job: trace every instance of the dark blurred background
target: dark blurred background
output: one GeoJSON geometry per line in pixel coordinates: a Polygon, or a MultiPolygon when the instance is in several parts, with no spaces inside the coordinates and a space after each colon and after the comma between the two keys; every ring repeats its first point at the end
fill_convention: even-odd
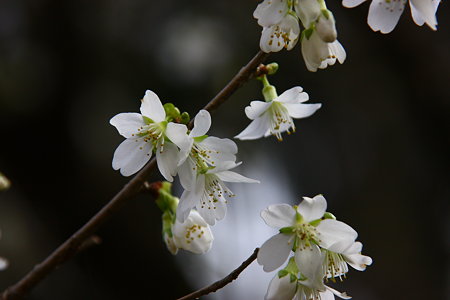
{"type": "MultiPolygon", "coordinates": [[[[270,204],[286,202],[296,203],[303,196],[326,195],[330,211],[357,230],[364,245],[364,253],[374,258],[374,264],[363,273],[351,271],[346,281],[332,286],[359,299],[449,299],[450,271],[448,257],[450,246],[449,198],[450,12],[447,1],[442,2],[438,14],[438,32],[413,24],[408,6],[395,30],[389,36],[372,32],[366,23],[368,3],[354,9],[344,9],[337,0],[328,3],[336,18],[340,40],[347,52],[347,62],[312,74],[305,69],[298,44],[292,51],[273,54],[267,62],[278,61],[280,72],[270,78],[280,92],[300,84],[310,95],[311,102],[321,102],[323,106],[313,117],[296,121],[298,131],[280,143],[273,138],[246,142],[237,141],[243,166],[237,171],[262,181],[260,185],[231,185],[239,197],[231,203],[227,218],[212,229],[217,240],[205,257],[182,253],[175,258],[167,251],[161,237],[160,213],[151,197],[143,195],[131,201],[98,232],[104,243],[81,254],[54,272],[33,291],[28,299],[174,299],[224,276],[274,233],[259,217],[259,211],[270,204]]],[[[128,180],[111,168],[112,154],[122,138],[108,122],[116,113],[138,111],[140,100],[147,88],[193,115],[222,88],[225,84],[258,50],[261,29],[251,15],[258,1],[168,1],[120,0],[113,1],[1,0],[0,5],[0,122],[1,134],[0,170],[12,180],[12,189],[0,194],[0,255],[9,259],[10,268],[0,273],[0,289],[13,284],[75,231],[119,191],[128,180]]],[[[250,100],[262,99],[259,82],[252,81],[241,89],[213,115],[212,135],[229,138],[240,132],[249,122],[243,113],[250,100]]],[[[240,279],[210,299],[261,299],[273,274],[267,274],[255,263],[240,279]]],[[[151,180],[162,179],[157,173],[151,180]]]]}

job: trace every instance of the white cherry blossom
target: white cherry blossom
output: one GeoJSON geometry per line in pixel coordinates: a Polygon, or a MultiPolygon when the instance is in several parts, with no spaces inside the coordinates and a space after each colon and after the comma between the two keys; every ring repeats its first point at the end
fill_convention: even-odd
{"type": "Polygon", "coordinates": [[[340,277],[348,272],[348,265],[360,271],[364,271],[368,265],[372,265],[372,260],[369,256],[361,255],[362,247],[362,243],[356,241],[350,244],[345,241],[343,242],[338,242],[328,247],[324,252],[325,257],[323,265],[324,272],[326,273],[328,278],[335,277],[340,277]]]}
{"type": "MultiPolygon", "coordinates": [[[[368,21],[369,26],[375,31],[379,31],[384,34],[389,33],[394,29],[397,24],[400,17],[404,10],[407,0],[372,0],[369,8],[368,21]]],[[[431,29],[436,30],[437,21],[436,16],[436,12],[439,6],[440,0],[409,0],[412,17],[415,23],[420,26],[427,24],[431,29]]],[[[366,1],[367,0],[343,0],[343,6],[351,8],[357,6],[366,1]]]]}
{"type": "Polygon", "coordinates": [[[260,46],[261,50],[267,53],[272,52],[277,52],[285,48],[290,51],[296,44],[299,38],[300,34],[300,29],[297,17],[291,14],[286,14],[279,23],[270,26],[264,27],[261,36],[260,42],[260,46]]]}
{"type": "MultiPolygon", "coordinates": [[[[172,227],[172,233],[173,235],[171,243],[172,243],[171,247],[175,247],[177,249],[183,249],[197,254],[201,254],[205,253],[210,250],[212,243],[214,239],[211,230],[209,226],[196,210],[191,210],[186,220],[183,223],[176,219],[174,224],[172,227]]],[[[168,246],[169,250],[170,250],[169,244],[168,246]]]]}
{"type": "MultiPolygon", "coordinates": [[[[123,176],[129,176],[139,171],[150,159],[153,152],[155,152],[159,170],[164,177],[169,181],[173,181],[173,177],[176,173],[178,153],[179,151],[176,145],[167,140],[165,135],[167,126],[166,115],[164,108],[159,98],[154,92],[147,90],[141,104],[140,113],[121,113],[115,116],[110,120],[110,124],[116,127],[119,133],[126,138],[118,147],[115,151],[112,163],[113,168],[120,171],[123,176]]],[[[171,135],[173,137],[186,135],[187,129],[185,125],[179,124],[180,126],[173,128],[171,135]]]]}
{"type": "Polygon", "coordinates": [[[330,43],[323,41],[315,29],[314,29],[309,37],[306,35],[303,36],[301,40],[301,45],[302,53],[306,66],[309,71],[316,72],[318,68],[321,69],[325,69],[329,65],[334,65],[337,59],[339,63],[343,64],[346,58],[346,54],[345,50],[338,40],[330,43]]]}
{"type": "Polygon", "coordinates": [[[261,212],[261,216],[268,226],[280,229],[280,233],[272,237],[261,246],[257,259],[258,263],[263,266],[264,271],[269,272],[274,270],[281,266],[286,260],[292,249],[295,253],[295,261],[301,273],[310,278],[315,277],[316,269],[318,264],[322,265],[323,259],[322,253],[320,248],[327,249],[332,245],[339,242],[349,245],[353,244],[357,236],[357,232],[345,223],[332,219],[322,219],[326,211],[327,204],[325,199],[321,194],[312,198],[304,197],[302,202],[297,206],[293,207],[286,204],[279,204],[270,206],[261,212]]]}
{"type": "Polygon", "coordinates": [[[260,26],[267,27],[280,23],[281,21],[288,13],[290,9],[289,4],[289,0],[265,0],[259,4],[252,15],[257,19],[260,26]]]}
{"type": "Polygon", "coordinates": [[[253,121],[239,134],[235,138],[243,140],[251,140],[272,135],[276,136],[278,140],[282,140],[281,133],[286,132],[295,131],[296,128],[292,118],[305,118],[310,116],[321,107],[321,104],[304,104],[309,98],[307,93],[303,91],[302,87],[297,86],[286,91],[271,101],[253,101],[245,108],[245,112],[248,118],[253,121]]]}
{"type": "Polygon", "coordinates": [[[167,135],[177,146],[181,148],[178,165],[179,165],[178,174],[182,185],[184,189],[189,190],[193,187],[196,176],[198,170],[210,166],[214,166],[218,163],[229,161],[235,162],[238,149],[236,143],[229,139],[223,139],[206,135],[211,125],[211,117],[208,111],[202,109],[196,116],[194,120],[194,126],[188,135],[178,135],[172,136],[172,132],[176,132],[175,127],[179,127],[181,124],[169,123],[167,127],[167,135]]]}
{"type": "Polygon", "coordinates": [[[195,207],[199,213],[209,225],[214,225],[216,220],[221,220],[225,216],[227,207],[226,206],[228,199],[234,196],[231,190],[226,186],[224,182],[260,183],[259,181],[245,177],[237,173],[229,170],[236,167],[241,164],[230,161],[219,163],[213,167],[206,166],[202,169],[197,170],[197,174],[194,178],[192,186],[184,191],[180,199],[179,205],[177,209],[177,218],[180,222],[184,222],[188,216],[191,209],[195,207]]]}

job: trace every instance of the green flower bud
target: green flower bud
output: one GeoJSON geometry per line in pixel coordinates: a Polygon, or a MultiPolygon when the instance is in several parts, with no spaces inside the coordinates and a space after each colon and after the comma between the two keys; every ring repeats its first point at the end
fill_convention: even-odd
{"type": "Polygon", "coordinates": [[[179,121],[181,120],[181,116],[180,112],[178,108],[174,106],[175,105],[171,103],[167,103],[163,106],[166,113],[166,119],[168,122],[175,121],[179,121]]]}

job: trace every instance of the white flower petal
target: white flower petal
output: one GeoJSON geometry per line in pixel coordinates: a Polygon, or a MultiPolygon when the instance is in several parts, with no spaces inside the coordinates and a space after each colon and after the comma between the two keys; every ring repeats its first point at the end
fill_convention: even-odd
{"type": "Polygon", "coordinates": [[[189,152],[193,142],[188,136],[187,133],[187,126],[183,124],[181,124],[170,122],[167,126],[165,132],[165,134],[170,140],[172,142],[180,148],[180,149],[185,150],[189,150],[189,152]]]}
{"type": "Polygon", "coordinates": [[[194,208],[199,201],[200,201],[202,190],[195,190],[195,189],[191,191],[186,190],[183,192],[178,205],[176,215],[178,221],[182,223],[187,219],[192,208],[194,208]]]}
{"type": "Polygon", "coordinates": [[[342,0],[344,1],[342,3],[344,7],[351,8],[355,7],[366,1],[367,0],[342,0]]]}
{"type": "Polygon", "coordinates": [[[191,158],[189,158],[185,160],[185,161],[178,169],[178,174],[182,187],[186,190],[193,190],[195,187],[197,170],[193,161],[191,158]]]}
{"type": "Polygon", "coordinates": [[[142,100],[141,106],[140,108],[141,114],[151,119],[155,122],[157,123],[161,122],[165,120],[166,114],[163,106],[159,98],[155,93],[150,90],[147,90],[143,99],[142,100]]]}
{"type": "Polygon", "coordinates": [[[369,8],[368,21],[369,26],[371,27],[373,31],[379,31],[382,33],[388,33],[392,31],[395,27],[404,9],[405,4],[406,0],[391,1],[381,0],[373,0],[369,8]]]}
{"type": "Polygon", "coordinates": [[[264,115],[258,118],[257,118],[250,123],[241,133],[234,137],[241,140],[252,140],[257,139],[263,137],[265,133],[269,130],[270,126],[267,116],[264,115]]]}
{"type": "Polygon", "coordinates": [[[344,255],[344,257],[347,263],[355,269],[360,271],[364,271],[365,270],[367,266],[372,264],[372,258],[358,253],[354,254],[346,255],[344,255]]]}
{"type": "Polygon", "coordinates": [[[173,226],[172,230],[173,234],[174,244],[178,247],[197,254],[202,254],[206,252],[211,248],[213,240],[213,236],[210,228],[203,218],[199,214],[196,210],[191,210],[189,215],[185,222],[182,223],[177,220],[173,226]]]}
{"type": "Polygon", "coordinates": [[[213,165],[220,164],[220,162],[229,161],[235,161],[236,159],[237,147],[236,143],[229,139],[223,139],[215,137],[209,137],[204,140],[196,144],[198,149],[205,152],[207,156],[203,158],[213,165]]]}
{"type": "Polygon", "coordinates": [[[438,0],[410,0],[411,13],[414,21],[417,25],[422,26],[425,22],[432,30],[437,30],[436,26],[437,24],[437,20],[435,15],[440,1],[438,0]]]}
{"type": "Polygon", "coordinates": [[[226,182],[233,182],[252,183],[260,183],[260,181],[249,178],[232,171],[220,171],[222,172],[215,173],[217,177],[226,182]]]}
{"type": "Polygon", "coordinates": [[[192,130],[189,135],[191,137],[197,137],[202,136],[206,134],[210,128],[211,124],[211,117],[209,112],[205,110],[200,110],[198,114],[196,116],[194,120],[194,126],[192,130]]]}
{"type": "Polygon", "coordinates": [[[252,120],[253,120],[261,116],[272,104],[272,102],[254,101],[253,100],[250,104],[250,106],[248,106],[245,108],[245,112],[248,118],[252,120]]]}
{"type": "Polygon", "coordinates": [[[322,264],[323,258],[322,254],[318,246],[313,244],[309,247],[303,248],[299,246],[295,252],[295,261],[298,267],[300,272],[308,278],[312,279],[318,277],[317,273],[321,264],[322,264]]]}
{"type": "Polygon", "coordinates": [[[138,131],[137,129],[144,125],[145,125],[141,114],[137,113],[120,113],[115,116],[110,120],[110,124],[116,127],[119,133],[126,138],[132,138],[138,131]]]}
{"type": "Polygon", "coordinates": [[[279,278],[278,274],[275,274],[269,285],[267,292],[264,299],[267,300],[292,300],[295,295],[296,290],[297,286],[297,281],[291,282],[289,275],[279,278]]]}
{"type": "Polygon", "coordinates": [[[288,11],[288,0],[265,0],[257,6],[254,12],[253,16],[258,19],[258,24],[261,26],[270,26],[276,24],[278,24],[287,13],[288,11]]]}
{"type": "MultiPolygon", "coordinates": [[[[345,292],[340,292],[328,286],[326,286],[327,290],[326,292],[330,292],[335,295],[341,298],[342,299],[351,299],[350,295],[349,297],[345,292]]],[[[329,299],[335,299],[333,298],[335,297],[331,298],[329,299]]]]}
{"type": "Polygon", "coordinates": [[[227,206],[225,205],[227,204],[222,201],[218,201],[214,203],[214,206],[207,205],[197,204],[197,209],[201,215],[209,225],[213,226],[215,224],[216,220],[221,220],[225,217],[227,210],[227,206]]]}
{"type": "Polygon", "coordinates": [[[159,170],[166,180],[172,182],[173,178],[176,174],[178,163],[178,157],[179,151],[175,144],[168,141],[159,141],[156,151],[156,156],[158,168],[159,170]],[[164,143],[164,145],[161,144],[164,143]]]}
{"type": "Polygon", "coordinates": [[[122,142],[115,151],[114,154],[112,164],[113,169],[117,170],[120,169],[121,174],[124,176],[128,176],[132,175],[137,172],[150,160],[152,153],[152,147],[151,143],[146,142],[141,138],[136,139],[127,139],[122,142]]]}
{"type": "Polygon", "coordinates": [[[275,99],[275,101],[280,102],[284,104],[293,103],[301,103],[306,101],[310,98],[306,92],[303,92],[303,88],[299,86],[297,86],[283,92],[282,94],[275,99]]]}
{"type": "Polygon", "coordinates": [[[294,118],[305,118],[310,116],[316,112],[320,107],[321,109],[321,105],[320,103],[314,104],[305,104],[301,103],[299,104],[285,104],[290,116],[294,118]]]}
{"type": "Polygon", "coordinates": [[[296,12],[305,28],[310,28],[311,23],[316,21],[319,16],[321,12],[319,1],[315,0],[298,0],[295,7],[296,12]]]}
{"type": "Polygon", "coordinates": [[[292,206],[287,204],[277,204],[275,205],[270,205],[265,209],[261,211],[261,217],[265,222],[269,226],[276,228],[280,228],[287,227],[295,225],[295,218],[296,212],[292,206]]]}
{"type": "Polygon", "coordinates": [[[327,203],[325,199],[322,195],[318,195],[313,198],[303,197],[303,201],[298,205],[298,211],[303,217],[305,222],[308,223],[314,220],[321,219],[324,214],[326,210],[327,206],[327,203]]]}
{"type": "Polygon", "coordinates": [[[357,232],[353,228],[346,224],[340,221],[329,219],[327,219],[320,222],[320,223],[316,228],[320,235],[319,236],[320,241],[319,243],[321,247],[328,249],[328,247],[340,241],[348,241],[351,243],[356,240],[357,236],[357,232]]]}
{"type": "Polygon", "coordinates": [[[257,262],[262,265],[265,272],[269,272],[273,271],[281,266],[285,262],[288,257],[293,245],[290,241],[292,235],[282,234],[281,233],[273,236],[264,243],[260,248],[257,258],[257,262]]]}

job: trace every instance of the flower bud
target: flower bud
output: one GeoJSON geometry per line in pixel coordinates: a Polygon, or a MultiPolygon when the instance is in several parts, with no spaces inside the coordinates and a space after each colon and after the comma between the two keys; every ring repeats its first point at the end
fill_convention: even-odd
{"type": "Polygon", "coordinates": [[[335,20],[333,14],[327,9],[321,10],[321,14],[317,21],[315,26],[316,28],[317,33],[321,39],[323,41],[327,43],[331,43],[335,41],[337,37],[337,33],[335,25],[335,20]]]}

